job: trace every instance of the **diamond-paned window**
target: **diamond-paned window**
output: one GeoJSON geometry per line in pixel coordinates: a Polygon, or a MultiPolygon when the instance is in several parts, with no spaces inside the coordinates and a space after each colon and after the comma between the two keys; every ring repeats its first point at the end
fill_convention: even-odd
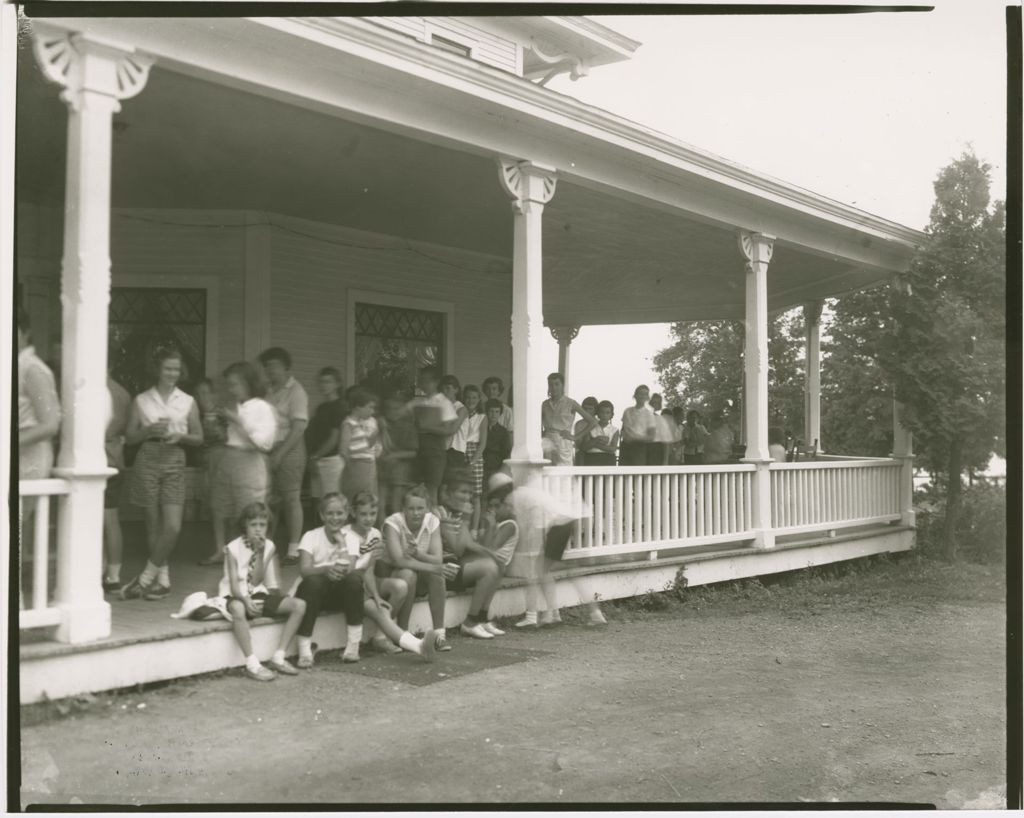
{"type": "Polygon", "coordinates": [[[191,392],[196,381],[205,376],[207,300],[206,289],[112,287],[109,311],[109,335],[112,376],[134,395],[154,385],[149,368],[150,356],[157,347],[171,345],[182,351],[184,368],[180,384],[181,389],[191,392]]]}
{"type": "Polygon", "coordinates": [[[412,397],[418,370],[425,366],[441,366],[444,359],[445,317],[444,313],[363,303],[355,303],[355,349],[357,382],[372,389],[381,396],[398,393],[405,397],[412,397]]]}

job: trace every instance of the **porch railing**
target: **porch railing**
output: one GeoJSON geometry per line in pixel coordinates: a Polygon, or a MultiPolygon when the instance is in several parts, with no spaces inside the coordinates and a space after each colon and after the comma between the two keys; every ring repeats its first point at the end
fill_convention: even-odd
{"type": "Polygon", "coordinates": [[[32,577],[27,601],[24,588],[21,593],[19,620],[19,627],[23,629],[59,625],[61,613],[55,602],[51,603],[49,590],[51,585],[50,569],[51,513],[56,513],[60,499],[70,492],[70,484],[64,479],[41,479],[37,480],[20,480],[19,485],[19,522],[22,533],[31,531],[31,543],[21,538],[21,556],[18,569],[26,555],[26,548],[31,548],[32,577]],[[31,516],[31,524],[26,525],[25,514],[26,505],[31,516]],[[57,503],[52,503],[51,498],[57,498],[57,503]]]}
{"type": "Polygon", "coordinates": [[[755,468],[751,463],[707,466],[652,467],[547,467],[543,470],[542,487],[567,503],[581,504],[589,513],[576,526],[565,556],[566,560],[611,554],[650,551],[652,555],[660,549],[752,539],[752,481],[755,468]]]}
{"type": "Polygon", "coordinates": [[[776,533],[789,534],[886,522],[900,519],[900,498],[901,462],[893,459],[857,459],[772,464],[770,468],[772,525],[776,533]]]}

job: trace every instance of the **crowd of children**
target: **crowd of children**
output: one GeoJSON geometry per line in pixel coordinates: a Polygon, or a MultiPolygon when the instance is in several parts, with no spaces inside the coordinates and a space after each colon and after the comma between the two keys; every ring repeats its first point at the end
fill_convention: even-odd
{"type": "MultiPolygon", "coordinates": [[[[444,627],[447,590],[470,592],[469,615],[459,628],[464,635],[487,640],[503,634],[488,610],[506,572],[527,579],[527,613],[516,626],[526,628],[560,621],[552,570],[561,557],[580,509],[572,509],[534,489],[514,486],[504,467],[512,452],[514,429],[502,379],[489,376],[478,388],[426,366],[417,373],[416,394],[377,395],[362,385],[345,390],[337,368],[321,368],[316,381],[322,398],[311,418],[307,393],[291,374],[291,357],[285,349],[271,347],[259,356],[260,369],[248,362],[233,363],[222,372],[228,401],[219,404],[212,381],[198,382],[194,399],[177,387],[183,364],[180,351],[162,348],[153,357],[153,387],[132,399],[110,380],[113,411],[107,439],[139,447],[128,483],[128,498],[144,510],[148,556],[145,568],[125,585],[120,579],[120,538],[111,535],[103,587],[127,599],[165,599],[172,593],[168,559],[180,533],[184,500],[184,447],[201,447],[216,549],[199,563],[223,568],[218,598],[203,600],[191,594],[179,615],[230,618],[251,677],[264,680],[298,671],[283,657],[291,638],[296,637],[299,669],[313,666],[312,632],[320,611],[343,610],[348,630],[343,661],[359,661],[365,618],[377,632],[367,644],[384,652],[411,651],[428,660],[449,648],[444,627]],[[280,648],[264,666],[253,655],[247,620],[258,615],[287,617],[280,648]],[[426,597],[433,627],[421,640],[408,632],[415,598],[426,597]],[[279,588],[277,564],[298,565],[300,577],[286,595],[279,588]]],[[[548,376],[548,398],[541,407],[543,453],[554,465],[611,466],[722,462],[732,456],[732,432],[723,422],[706,429],[698,413],[662,407],[661,397],[639,385],[617,424],[612,402],[589,397],[580,403],[566,395],[561,374],[548,376]]],[[[590,623],[604,622],[593,595],[582,585],[573,585],[579,602],[587,605],[590,623]]]]}

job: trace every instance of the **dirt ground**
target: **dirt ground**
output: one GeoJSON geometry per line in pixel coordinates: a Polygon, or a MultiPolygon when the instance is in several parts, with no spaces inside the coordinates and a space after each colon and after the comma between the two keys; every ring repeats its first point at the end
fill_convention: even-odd
{"type": "Polygon", "coordinates": [[[1005,806],[1005,614],[1003,574],[992,567],[926,563],[911,557],[772,583],[741,584],[605,606],[611,624],[597,631],[577,622],[528,634],[514,633],[482,645],[455,638],[455,653],[513,648],[545,652],[528,660],[418,686],[325,666],[266,685],[250,681],[234,671],[142,692],[101,695],[91,702],[22,709],[22,803],[136,803],[671,802],[887,801],[928,803],[945,808],[1005,806]]]}

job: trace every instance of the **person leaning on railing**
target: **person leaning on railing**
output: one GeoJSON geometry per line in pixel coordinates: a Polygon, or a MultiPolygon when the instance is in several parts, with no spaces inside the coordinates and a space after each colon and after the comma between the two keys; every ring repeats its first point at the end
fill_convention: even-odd
{"type": "Polygon", "coordinates": [[[699,412],[691,409],[686,416],[686,421],[681,427],[683,461],[684,465],[699,465],[704,463],[705,447],[709,434],[706,428],[702,425],[699,412]]]}
{"type": "MultiPolygon", "coordinates": [[[[52,371],[36,354],[30,338],[30,323],[28,313],[20,308],[17,313],[18,327],[18,453],[20,480],[44,479],[49,477],[54,461],[53,440],[59,431],[61,419],[60,404],[52,371]]],[[[20,528],[19,546],[21,541],[32,542],[34,538],[34,515],[36,503],[35,496],[22,499],[21,510],[23,524],[20,528]]]]}
{"type": "MultiPolygon", "coordinates": [[[[37,355],[31,341],[29,316],[26,310],[18,309],[18,441],[19,479],[44,479],[49,477],[54,461],[53,441],[59,431],[61,419],[61,411],[53,372],[37,355]]],[[[29,510],[26,504],[25,513],[29,510]]]]}
{"type": "Polygon", "coordinates": [[[634,392],[635,405],[625,408],[621,421],[621,438],[619,464],[623,466],[648,466],[648,444],[655,442],[656,432],[656,425],[653,412],[647,405],[651,393],[646,385],[638,385],[634,392]]]}
{"type": "Polygon", "coordinates": [[[722,412],[716,412],[711,419],[709,432],[704,447],[704,464],[716,464],[727,463],[732,459],[735,440],[735,435],[722,412]]]}

